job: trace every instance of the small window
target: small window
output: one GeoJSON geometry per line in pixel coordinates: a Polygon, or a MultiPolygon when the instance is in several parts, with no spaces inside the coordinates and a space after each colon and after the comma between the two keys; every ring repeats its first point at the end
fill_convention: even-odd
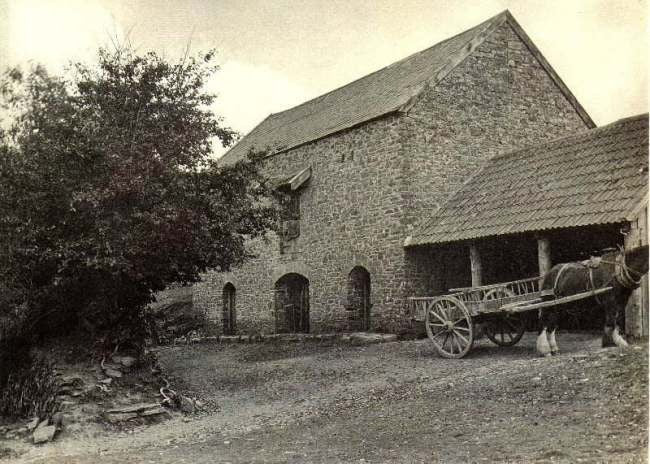
{"type": "Polygon", "coordinates": [[[292,220],[300,220],[300,196],[298,192],[292,192],[289,199],[287,209],[287,219],[292,220]]]}
{"type": "Polygon", "coordinates": [[[280,220],[281,220],[279,233],[280,239],[280,253],[282,254],[289,245],[291,241],[300,235],[300,195],[311,176],[311,167],[307,167],[297,172],[286,178],[277,185],[278,191],[282,193],[280,220]]]}
{"type": "Polygon", "coordinates": [[[295,191],[288,194],[284,204],[281,219],[282,219],[280,235],[280,252],[284,253],[285,248],[288,246],[290,241],[296,238],[300,235],[300,191],[295,191]]]}

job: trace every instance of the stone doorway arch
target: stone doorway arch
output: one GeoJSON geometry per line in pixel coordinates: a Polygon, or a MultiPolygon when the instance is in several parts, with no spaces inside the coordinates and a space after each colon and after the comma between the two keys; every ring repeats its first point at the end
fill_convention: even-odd
{"type": "Polygon", "coordinates": [[[276,281],[274,288],[274,306],[275,312],[276,332],[281,333],[308,333],[310,329],[309,326],[309,280],[301,274],[293,273],[289,273],[284,275],[276,281]]]}
{"type": "Polygon", "coordinates": [[[348,277],[346,310],[350,311],[348,319],[350,329],[357,331],[366,331],[370,329],[371,297],[371,282],[370,273],[363,266],[355,266],[351,271],[348,277]]]}
{"type": "Polygon", "coordinates": [[[222,300],[223,305],[222,314],[223,333],[226,335],[232,335],[236,333],[236,289],[232,283],[228,283],[223,287],[222,300]]]}

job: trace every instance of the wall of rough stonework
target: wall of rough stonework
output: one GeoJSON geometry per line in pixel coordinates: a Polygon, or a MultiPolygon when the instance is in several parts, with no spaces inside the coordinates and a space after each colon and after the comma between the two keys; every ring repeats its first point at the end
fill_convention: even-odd
{"type": "Polygon", "coordinates": [[[213,273],[206,276],[204,283],[195,286],[194,305],[205,309],[216,321],[220,319],[222,287],[230,280],[237,289],[237,324],[242,332],[258,330],[268,332],[274,330],[273,291],[275,282],[286,273],[294,272],[304,276],[310,281],[311,331],[347,330],[350,313],[346,310],[348,274],[356,266],[363,266],[371,275],[371,324],[373,330],[392,330],[388,309],[397,304],[396,278],[403,266],[402,189],[401,148],[402,142],[398,116],[387,116],[358,127],[268,158],[266,169],[270,177],[286,177],[300,169],[311,166],[312,177],[301,191],[300,214],[300,234],[281,255],[277,237],[271,237],[269,243],[258,241],[250,244],[259,257],[230,273],[223,275],[213,273]]]}
{"type": "MultiPolygon", "coordinates": [[[[410,154],[405,160],[405,178],[409,179],[408,206],[404,220],[406,224],[416,224],[420,218],[436,208],[488,159],[496,154],[554,139],[588,127],[524,43],[516,34],[509,24],[505,23],[495,31],[468,57],[434,88],[426,90],[404,119],[403,131],[412,135],[405,138],[405,152],[410,154]]],[[[426,291],[427,281],[415,267],[409,266],[407,292],[421,296],[426,291]]],[[[421,252],[410,249],[409,254],[421,252]]]]}
{"type": "MultiPolygon", "coordinates": [[[[271,237],[268,243],[257,241],[250,245],[259,257],[228,274],[209,273],[194,289],[194,305],[206,311],[217,322],[221,321],[222,288],[229,280],[237,290],[237,326],[241,332],[274,332],[273,294],[274,284],[283,274],[294,272],[305,276],[310,282],[311,332],[348,329],[346,308],[348,274],[357,265],[369,270],[371,280],[371,330],[398,331],[408,328],[406,297],[430,292],[436,280],[435,272],[445,260],[439,261],[435,253],[404,249],[403,243],[413,224],[437,206],[490,156],[514,148],[532,144],[587,127],[507,23],[493,34],[435,88],[426,90],[407,114],[392,114],[268,158],[267,169],[270,177],[285,177],[309,165],[313,175],[301,192],[300,236],[281,255],[277,238],[271,237]]],[[[460,267],[465,261],[454,260],[460,267]]],[[[459,251],[448,251],[450,257],[459,251]]]]}

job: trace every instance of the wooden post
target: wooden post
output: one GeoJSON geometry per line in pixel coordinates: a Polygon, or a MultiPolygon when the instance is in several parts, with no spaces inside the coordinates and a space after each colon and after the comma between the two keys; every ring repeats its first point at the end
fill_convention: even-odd
{"type": "Polygon", "coordinates": [[[542,277],[550,270],[552,266],[551,253],[551,249],[550,240],[545,237],[540,237],[537,239],[538,249],[538,261],[540,277],[542,277]]]}
{"type": "MultiPolygon", "coordinates": [[[[625,333],[636,338],[648,337],[648,275],[646,274],[642,279],[640,287],[633,292],[628,301],[625,311],[625,333]]],[[[630,249],[638,246],[647,244],[648,230],[647,208],[647,204],[645,208],[641,208],[636,219],[630,222],[630,230],[625,239],[625,249],[630,249]]]]}
{"type": "Polygon", "coordinates": [[[482,285],[482,266],[478,249],[475,244],[470,244],[470,261],[471,273],[472,287],[478,287],[482,285]]]}

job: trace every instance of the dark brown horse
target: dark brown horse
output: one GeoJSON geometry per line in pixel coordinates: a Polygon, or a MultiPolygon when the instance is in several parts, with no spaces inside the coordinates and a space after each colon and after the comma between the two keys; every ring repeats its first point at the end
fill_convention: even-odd
{"type": "MultiPolygon", "coordinates": [[[[605,312],[605,323],[603,339],[603,346],[627,346],[627,342],[621,335],[618,324],[632,291],[639,286],[641,278],[648,270],[648,246],[644,245],[627,251],[614,251],[606,253],[600,257],[581,262],[564,263],[556,265],[544,276],[541,286],[542,298],[559,298],[605,287],[612,287],[612,290],[592,297],[597,307],[605,312]]],[[[559,352],[555,336],[558,317],[558,307],[540,311],[540,331],[537,341],[537,349],[540,354],[548,356],[559,352]]]]}

